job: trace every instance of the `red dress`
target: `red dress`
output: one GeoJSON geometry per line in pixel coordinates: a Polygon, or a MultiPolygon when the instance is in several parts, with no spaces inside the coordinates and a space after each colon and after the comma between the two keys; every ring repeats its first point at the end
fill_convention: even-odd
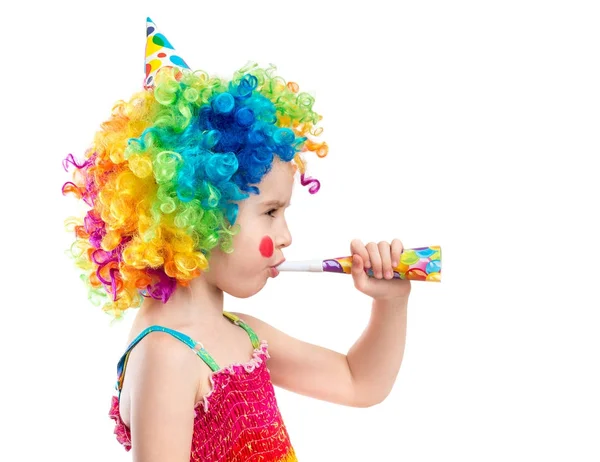
{"type": "MultiPolygon", "coordinates": [[[[211,379],[212,389],[194,408],[195,416],[190,461],[234,461],[289,462],[298,461],[277,405],[274,389],[266,362],[269,357],[266,341],[260,342],[250,327],[234,315],[227,313],[223,313],[227,318],[248,332],[254,348],[253,356],[246,364],[236,364],[220,369],[204,348],[196,350],[198,355],[213,371],[211,379]]],[[[127,349],[118,364],[118,376],[117,389],[120,394],[129,352],[147,334],[154,331],[167,332],[194,349],[198,343],[186,335],[168,328],[159,326],[151,326],[140,333],[127,349]]],[[[117,439],[127,450],[131,450],[131,436],[130,431],[121,419],[119,411],[119,396],[113,396],[109,415],[115,422],[115,432],[117,439]]]]}

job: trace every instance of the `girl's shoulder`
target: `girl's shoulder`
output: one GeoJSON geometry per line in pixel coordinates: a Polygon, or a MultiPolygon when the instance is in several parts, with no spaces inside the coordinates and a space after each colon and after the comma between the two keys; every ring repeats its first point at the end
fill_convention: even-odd
{"type": "Polygon", "coordinates": [[[166,455],[169,447],[179,448],[180,453],[191,446],[191,428],[194,420],[193,405],[196,400],[202,369],[194,366],[196,359],[180,341],[164,332],[152,331],[152,335],[147,335],[129,353],[124,374],[124,378],[118,402],[113,405],[112,414],[118,415],[123,425],[129,429],[134,427],[138,435],[146,435],[135,442],[139,453],[162,452],[166,455]]]}
{"type": "Polygon", "coordinates": [[[177,401],[194,402],[199,386],[203,379],[203,368],[196,367],[198,358],[189,352],[189,348],[182,344],[181,340],[163,330],[145,330],[134,336],[118,367],[118,379],[120,410],[123,422],[129,427],[131,402],[132,397],[138,401],[141,406],[149,405],[163,407],[177,406],[177,401]]]}
{"type": "Polygon", "coordinates": [[[194,377],[194,373],[198,368],[192,367],[198,360],[194,355],[190,355],[189,349],[182,345],[182,340],[163,330],[152,330],[152,335],[145,335],[134,348],[129,351],[127,362],[127,372],[129,381],[139,380],[158,379],[166,374],[170,374],[175,378],[179,377],[187,382],[194,377]],[[185,373],[181,373],[182,369],[185,373]]]}

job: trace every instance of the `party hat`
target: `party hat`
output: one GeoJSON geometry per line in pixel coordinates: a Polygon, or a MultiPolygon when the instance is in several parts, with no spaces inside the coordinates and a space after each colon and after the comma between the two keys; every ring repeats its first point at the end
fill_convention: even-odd
{"type": "Polygon", "coordinates": [[[176,51],[164,35],[159,32],[154,22],[149,18],[147,18],[147,34],[145,64],[145,88],[153,87],[155,77],[158,70],[164,67],[174,67],[182,69],[189,69],[189,67],[182,58],[178,55],[176,51]]]}

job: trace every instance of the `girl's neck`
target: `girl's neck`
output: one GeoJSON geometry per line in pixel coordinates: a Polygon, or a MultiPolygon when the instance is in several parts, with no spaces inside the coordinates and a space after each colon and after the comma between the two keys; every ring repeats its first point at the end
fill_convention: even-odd
{"type": "Polygon", "coordinates": [[[204,324],[208,321],[222,319],[224,300],[223,291],[217,287],[208,283],[205,278],[201,275],[190,282],[188,287],[178,286],[166,304],[159,300],[147,298],[140,309],[139,316],[150,320],[154,323],[163,322],[174,324],[196,325],[200,322],[204,324]]]}

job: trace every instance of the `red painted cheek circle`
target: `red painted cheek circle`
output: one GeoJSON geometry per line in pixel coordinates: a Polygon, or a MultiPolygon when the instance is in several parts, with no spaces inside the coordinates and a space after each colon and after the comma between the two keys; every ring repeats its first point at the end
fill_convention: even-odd
{"type": "Polygon", "coordinates": [[[270,258],[273,254],[273,250],[274,248],[272,239],[268,236],[265,236],[261,241],[259,248],[261,255],[266,258],[270,258]]]}

